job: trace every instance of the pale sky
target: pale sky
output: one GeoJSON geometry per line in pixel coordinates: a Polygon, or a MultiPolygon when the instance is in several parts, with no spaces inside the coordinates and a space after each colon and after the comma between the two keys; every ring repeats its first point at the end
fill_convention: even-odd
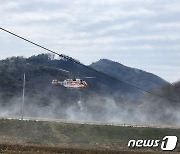
{"type": "MultiPolygon", "coordinates": [[[[138,68],[155,74],[170,82],[174,82],[180,79],[180,0],[70,0],[0,0],[0,26],[29,39],[50,49],[60,53],[68,55],[79,60],[85,64],[89,64],[103,58],[114,60],[127,66],[138,68]]],[[[15,38],[1,31],[0,32],[0,59],[13,56],[32,56],[30,55],[46,52],[40,49],[15,38]]]]}

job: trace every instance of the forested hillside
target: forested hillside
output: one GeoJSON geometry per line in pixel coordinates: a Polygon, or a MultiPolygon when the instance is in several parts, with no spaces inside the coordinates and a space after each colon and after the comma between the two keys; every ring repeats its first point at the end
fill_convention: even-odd
{"type": "MultiPolygon", "coordinates": [[[[163,104],[167,104],[171,107],[174,103],[155,97],[123,83],[86,68],[71,61],[54,58],[54,56],[50,54],[41,54],[36,56],[32,56],[28,58],[20,57],[12,57],[0,61],[0,104],[1,108],[0,110],[1,116],[9,116],[20,115],[20,109],[22,98],[23,74],[26,73],[25,102],[25,115],[28,116],[49,117],[54,118],[62,118],[74,120],[94,120],[128,122],[147,122],[147,117],[156,117],[151,110],[154,110],[156,101],[158,102],[157,109],[163,104]],[[69,78],[80,78],[84,80],[88,83],[88,88],[81,90],[67,89],[62,86],[52,86],[52,80],[55,79],[62,81],[69,78]],[[138,113],[143,113],[142,118],[138,118],[138,113]],[[86,77],[94,77],[92,78],[84,78],[86,77]]],[[[169,97],[178,98],[179,82],[173,86],[164,80],[153,74],[137,69],[127,67],[119,63],[103,59],[89,66],[108,75],[141,88],[169,97]]],[[[172,116],[165,116],[167,120],[163,120],[157,116],[157,119],[166,123],[175,115],[172,116]]],[[[159,112],[162,116],[167,115],[167,112],[159,112]]]]}

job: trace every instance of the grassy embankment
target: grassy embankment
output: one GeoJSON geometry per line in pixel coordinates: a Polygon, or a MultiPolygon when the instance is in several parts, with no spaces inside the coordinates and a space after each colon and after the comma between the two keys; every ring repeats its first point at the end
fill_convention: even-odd
{"type": "MultiPolygon", "coordinates": [[[[130,139],[157,139],[162,140],[163,137],[169,135],[175,135],[180,139],[180,129],[172,129],[162,128],[164,129],[156,128],[140,128],[130,127],[112,126],[104,125],[106,126],[97,125],[79,124],[59,123],[55,122],[29,121],[9,120],[0,120],[0,152],[8,153],[17,152],[36,153],[34,152],[45,153],[94,153],[122,153],[126,154],[131,153],[141,153],[139,152],[147,153],[162,152],[157,149],[128,149],[127,144],[130,139]]],[[[180,145],[179,142],[175,151],[180,151],[180,145]]]]}

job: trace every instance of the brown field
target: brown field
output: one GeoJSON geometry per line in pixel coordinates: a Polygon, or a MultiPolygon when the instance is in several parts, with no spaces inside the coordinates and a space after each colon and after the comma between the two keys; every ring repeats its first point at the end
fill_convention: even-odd
{"type": "MultiPolygon", "coordinates": [[[[161,152],[155,151],[157,152],[150,151],[146,151],[134,150],[136,151],[128,150],[120,150],[102,149],[92,148],[74,147],[60,147],[46,146],[28,145],[24,145],[6,144],[0,144],[0,153],[9,154],[32,154],[36,153],[41,154],[78,154],[156,154],[161,154],[165,153],[166,154],[171,153],[173,152],[161,152]]],[[[178,152],[174,152],[172,153],[174,154],[178,154],[178,152]]]]}

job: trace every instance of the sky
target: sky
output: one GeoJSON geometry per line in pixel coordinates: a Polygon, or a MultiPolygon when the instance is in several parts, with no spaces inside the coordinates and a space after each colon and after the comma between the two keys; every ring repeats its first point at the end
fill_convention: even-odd
{"type": "MultiPolygon", "coordinates": [[[[180,80],[180,0],[70,0],[16,0],[0,0],[0,26],[55,51],[72,57],[79,60],[85,64],[89,64],[103,58],[109,59],[123,64],[127,66],[138,68],[155,74],[170,82],[175,82],[180,80]]],[[[20,40],[0,30],[0,59],[13,56],[23,56],[27,57],[45,52],[45,51],[20,40]]]]}

